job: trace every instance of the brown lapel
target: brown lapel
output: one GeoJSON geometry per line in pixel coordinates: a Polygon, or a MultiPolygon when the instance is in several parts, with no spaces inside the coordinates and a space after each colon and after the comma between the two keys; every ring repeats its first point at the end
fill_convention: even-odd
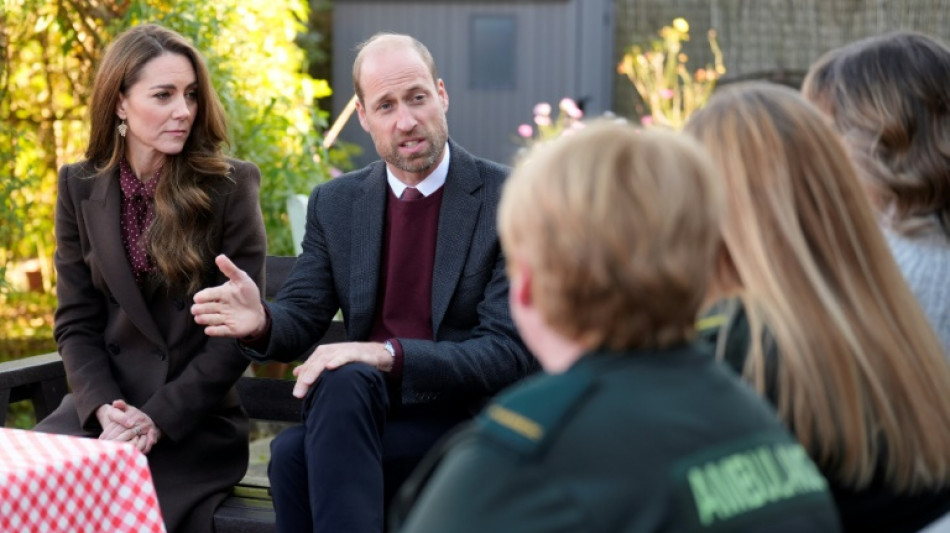
{"type": "Polygon", "coordinates": [[[120,204],[121,198],[118,176],[109,177],[101,176],[96,178],[90,198],[82,202],[82,209],[92,249],[97,252],[103,278],[108,285],[112,294],[130,319],[147,338],[159,346],[164,346],[165,343],[152,317],[142,293],[136,282],[123,247],[120,231],[120,204]]]}

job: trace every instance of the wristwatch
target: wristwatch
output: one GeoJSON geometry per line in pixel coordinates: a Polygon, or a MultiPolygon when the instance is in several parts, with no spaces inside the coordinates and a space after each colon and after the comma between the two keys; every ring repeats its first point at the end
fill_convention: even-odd
{"type": "Polygon", "coordinates": [[[395,358],[395,350],[393,345],[391,341],[388,340],[383,343],[384,347],[391,357],[395,358]]]}

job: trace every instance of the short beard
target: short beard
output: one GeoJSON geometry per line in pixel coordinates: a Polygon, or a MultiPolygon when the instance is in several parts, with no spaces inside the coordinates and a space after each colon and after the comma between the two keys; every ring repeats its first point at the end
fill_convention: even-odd
{"type": "Polygon", "coordinates": [[[394,145],[388,156],[384,158],[386,162],[394,167],[406,172],[417,173],[423,172],[432,168],[438,163],[446,145],[448,136],[446,127],[442,127],[433,132],[432,137],[425,137],[429,142],[429,149],[424,153],[410,159],[405,158],[399,155],[398,148],[398,144],[394,145]]]}

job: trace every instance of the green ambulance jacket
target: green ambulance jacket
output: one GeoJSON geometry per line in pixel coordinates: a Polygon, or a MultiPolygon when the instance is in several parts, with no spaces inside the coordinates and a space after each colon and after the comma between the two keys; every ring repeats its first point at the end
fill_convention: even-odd
{"type": "Polygon", "coordinates": [[[391,512],[391,529],[405,533],[524,532],[839,532],[838,518],[824,478],[795,439],[785,430],[770,407],[708,352],[683,345],[671,350],[587,354],[564,374],[538,376],[503,393],[470,424],[430,455],[404,487],[391,512]]]}

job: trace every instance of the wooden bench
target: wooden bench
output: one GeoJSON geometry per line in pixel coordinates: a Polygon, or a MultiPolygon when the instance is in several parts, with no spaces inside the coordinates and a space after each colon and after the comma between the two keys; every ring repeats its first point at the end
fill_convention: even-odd
{"type": "MultiPolygon", "coordinates": [[[[0,363],[0,426],[4,425],[9,403],[23,401],[32,402],[38,420],[43,418],[59,405],[67,390],[65,370],[59,354],[51,353],[0,363]]],[[[267,482],[245,476],[215,513],[215,528],[218,533],[251,533],[275,531],[275,516],[267,482]]],[[[300,419],[301,402],[292,396],[293,380],[246,376],[239,379],[236,387],[241,400],[251,419],[266,421],[297,423],[300,419]]],[[[266,264],[265,298],[273,298],[296,262],[296,257],[267,256],[266,264]]],[[[320,343],[340,342],[347,339],[341,322],[334,322],[320,343]]]]}

